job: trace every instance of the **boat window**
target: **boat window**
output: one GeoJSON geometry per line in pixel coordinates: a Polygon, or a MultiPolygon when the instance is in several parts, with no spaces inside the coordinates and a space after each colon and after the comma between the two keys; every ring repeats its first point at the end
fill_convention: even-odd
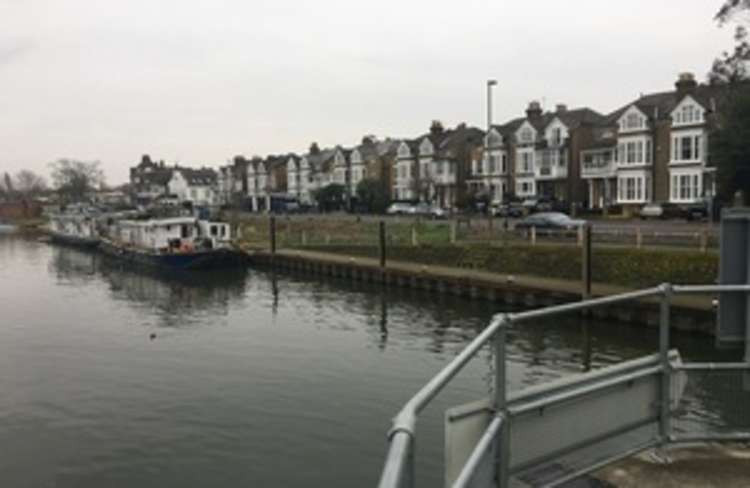
{"type": "Polygon", "coordinates": [[[188,238],[189,236],[189,231],[188,226],[183,224],[181,227],[181,237],[184,238],[188,238]]]}
{"type": "Polygon", "coordinates": [[[212,236],[216,236],[218,233],[217,227],[216,225],[212,225],[210,228],[211,237],[212,236]]]}
{"type": "Polygon", "coordinates": [[[222,225],[221,227],[221,231],[220,233],[221,237],[224,237],[226,234],[226,226],[222,225]]]}

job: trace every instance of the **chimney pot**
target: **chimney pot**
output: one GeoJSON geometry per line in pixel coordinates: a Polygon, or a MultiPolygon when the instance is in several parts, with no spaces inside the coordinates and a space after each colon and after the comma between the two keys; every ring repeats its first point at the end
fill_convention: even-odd
{"type": "Polygon", "coordinates": [[[532,119],[537,119],[542,116],[542,111],[540,103],[537,101],[531,101],[528,106],[527,111],[526,109],[527,118],[532,119]]]}
{"type": "Polygon", "coordinates": [[[678,79],[675,85],[678,94],[682,95],[686,93],[693,91],[697,85],[693,73],[689,72],[684,72],[679,74],[678,79]]]}
{"type": "Polygon", "coordinates": [[[567,110],[567,105],[565,104],[557,104],[556,107],[556,112],[559,113],[565,113],[567,110]]]}

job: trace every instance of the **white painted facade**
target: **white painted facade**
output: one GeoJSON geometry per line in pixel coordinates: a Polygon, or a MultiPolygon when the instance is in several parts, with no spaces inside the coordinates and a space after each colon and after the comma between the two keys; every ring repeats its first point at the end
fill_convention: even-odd
{"type": "Polygon", "coordinates": [[[356,193],[356,189],[358,184],[367,177],[366,172],[366,166],[360,150],[356,148],[350,153],[350,190],[352,195],[356,193]]]}
{"type": "Polygon", "coordinates": [[[285,167],[287,175],[287,191],[289,195],[300,198],[303,186],[299,161],[293,157],[289,157],[285,163],[285,167]]]}
{"type": "Polygon", "coordinates": [[[487,193],[492,203],[502,203],[504,195],[508,192],[508,153],[503,144],[503,137],[494,127],[484,139],[484,149],[481,159],[472,161],[471,166],[471,174],[467,184],[474,193],[487,193]]]}
{"type": "Polygon", "coordinates": [[[414,191],[415,171],[415,159],[408,144],[403,140],[399,145],[397,151],[397,155],[395,163],[394,196],[394,200],[412,200],[416,198],[416,192],[414,191]]]}
{"type": "Polygon", "coordinates": [[[206,205],[213,205],[218,203],[218,197],[216,189],[211,183],[201,184],[190,184],[179,168],[172,172],[172,176],[167,185],[169,194],[174,195],[181,201],[187,201],[199,206],[206,205]]]}
{"type": "Polygon", "coordinates": [[[535,174],[536,153],[534,144],[535,145],[537,138],[537,131],[528,121],[524,121],[516,131],[514,135],[516,141],[515,154],[515,194],[519,197],[530,197],[535,196],[537,192],[535,174]]]}
{"type": "Polygon", "coordinates": [[[615,164],[617,180],[617,204],[642,204],[652,201],[653,138],[649,131],[648,117],[633,104],[620,117],[617,122],[618,126],[617,149],[615,159],[615,164]]]}
{"type": "Polygon", "coordinates": [[[346,157],[343,151],[339,147],[334,154],[333,167],[333,173],[331,182],[345,187],[348,194],[351,195],[351,189],[349,185],[348,168],[346,157]]]}
{"type": "Polygon", "coordinates": [[[672,121],[670,140],[669,184],[669,201],[676,203],[691,203],[697,201],[703,197],[714,193],[713,178],[706,178],[706,174],[711,172],[706,165],[708,153],[708,135],[705,123],[705,109],[695,99],[688,95],[680,102],[670,114],[672,121]]]}

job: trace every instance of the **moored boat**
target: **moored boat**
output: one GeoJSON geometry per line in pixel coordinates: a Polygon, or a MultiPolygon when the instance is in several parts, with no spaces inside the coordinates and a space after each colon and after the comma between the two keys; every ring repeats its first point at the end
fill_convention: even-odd
{"type": "Polygon", "coordinates": [[[85,212],[68,212],[51,215],[48,228],[51,241],[59,243],[88,248],[94,248],[99,245],[100,239],[97,230],[96,220],[92,214],[85,212]]]}
{"type": "Polygon", "coordinates": [[[105,254],[136,264],[174,269],[204,269],[230,266],[237,263],[238,254],[230,246],[230,225],[222,222],[213,222],[192,217],[182,217],[137,219],[121,220],[111,222],[107,230],[107,236],[102,238],[100,248],[105,254]]]}

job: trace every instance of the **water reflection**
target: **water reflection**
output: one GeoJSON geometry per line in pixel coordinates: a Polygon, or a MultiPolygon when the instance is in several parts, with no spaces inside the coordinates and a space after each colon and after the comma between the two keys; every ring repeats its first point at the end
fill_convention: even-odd
{"type": "Polygon", "coordinates": [[[48,268],[53,275],[71,284],[82,284],[100,280],[107,284],[112,298],[147,308],[159,318],[158,326],[169,327],[181,327],[200,322],[206,317],[226,314],[232,302],[241,300],[245,292],[246,269],[242,268],[190,272],[157,270],[134,266],[96,253],[68,247],[54,246],[48,268]]]}

